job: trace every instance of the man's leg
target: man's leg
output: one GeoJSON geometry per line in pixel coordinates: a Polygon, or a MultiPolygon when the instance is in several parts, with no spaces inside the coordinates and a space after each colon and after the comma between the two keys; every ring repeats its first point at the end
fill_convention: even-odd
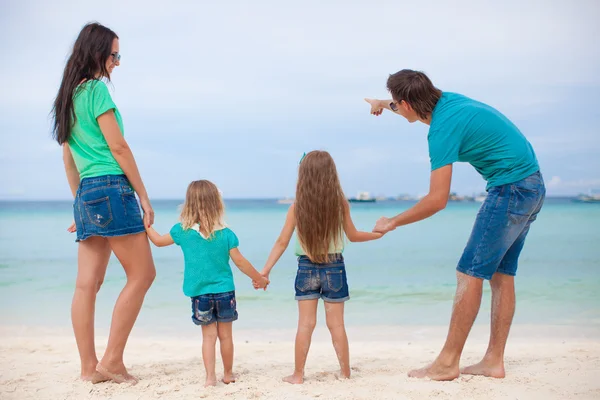
{"type": "Polygon", "coordinates": [[[464,368],[460,371],[465,374],[478,375],[483,375],[488,377],[501,378],[505,378],[504,359],[504,352],[515,309],[515,302],[514,277],[496,272],[490,282],[492,289],[491,333],[488,348],[482,361],[478,363],[464,368]]]}
{"type": "Polygon", "coordinates": [[[466,374],[477,375],[483,375],[488,377],[505,378],[504,359],[504,353],[515,310],[516,298],[514,283],[514,276],[517,269],[519,256],[524,245],[525,239],[529,231],[530,223],[536,219],[534,215],[521,234],[505,255],[498,269],[489,282],[492,289],[491,322],[490,340],[486,353],[481,362],[464,368],[461,372],[466,374]]]}
{"type": "Polygon", "coordinates": [[[482,292],[483,279],[490,279],[498,267],[506,251],[512,244],[519,233],[507,232],[507,215],[510,199],[510,185],[491,188],[477,216],[471,235],[457,267],[457,287],[451,321],[446,342],[440,354],[432,364],[424,368],[408,372],[409,376],[420,378],[428,377],[435,380],[452,380],[459,376],[459,360],[467,338],[479,310],[482,292]]]}
{"type": "Polygon", "coordinates": [[[467,338],[469,333],[478,313],[480,305],[482,293],[482,279],[473,277],[458,271],[457,272],[457,290],[455,296],[453,310],[449,330],[445,344],[440,354],[433,363],[424,368],[410,371],[408,376],[419,378],[429,377],[434,380],[453,380],[459,376],[459,360],[467,338]]]}
{"type": "Polygon", "coordinates": [[[543,205],[545,197],[545,189],[540,178],[534,176],[515,185],[518,186],[528,186],[529,191],[523,191],[518,188],[513,191],[513,201],[511,205],[509,223],[510,228],[509,234],[520,228],[520,232],[514,242],[506,252],[496,272],[490,281],[492,291],[491,324],[490,338],[488,348],[481,362],[464,368],[461,373],[498,378],[505,378],[504,353],[515,310],[516,300],[514,281],[518,266],[518,260],[531,226],[536,219],[543,205]]]}

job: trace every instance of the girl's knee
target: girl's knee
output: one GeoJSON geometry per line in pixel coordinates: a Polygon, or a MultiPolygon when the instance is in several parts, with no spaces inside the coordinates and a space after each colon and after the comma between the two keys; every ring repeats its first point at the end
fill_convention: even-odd
{"type": "Polygon", "coordinates": [[[339,320],[327,320],[326,322],[328,329],[332,332],[334,331],[345,330],[344,322],[339,320]]]}
{"type": "Polygon", "coordinates": [[[314,330],[316,326],[316,318],[307,318],[299,321],[298,326],[299,329],[306,330],[314,330]]]}

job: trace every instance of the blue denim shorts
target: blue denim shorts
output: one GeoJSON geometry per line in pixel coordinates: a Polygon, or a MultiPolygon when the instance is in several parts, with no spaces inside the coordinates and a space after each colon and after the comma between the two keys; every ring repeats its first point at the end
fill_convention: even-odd
{"type": "Polygon", "coordinates": [[[81,180],[74,202],[74,216],[77,234],[76,241],[82,241],[91,236],[112,237],[139,233],[145,231],[139,205],[134,192],[127,178],[123,175],[105,175],[81,180]]]}
{"type": "Polygon", "coordinates": [[[235,291],[215,294],[206,294],[194,297],[191,298],[192,308],[192,321],[197,325],[209,325],[216,322],[232,322],[238,319],[238,314],[236,308],[236,304],[235,291]]]}
{"type": "Polygon", "coordinates": [[[543,205],[546,191],[543,179],[539,171],[522,180],[511,184],[489,188],[487,197],[478,213],[472,233],[457,267],[458,271],[477,278],[490,280],[495,272],[512,276],[516,275],[518,260],[531,224],[535,220],[543,205]]]}
{"type": "Polygon", "coordinates": [[[298,256],[298,269],[295,281],[295,299],[298,300],[322,299],[327,302],[344,302],[349,300],[349,291],[345,267],[344,259],[341,254],[335,254],[335,259],[333,262],[324,264],[315,264],[306,256],[298,256]]]}

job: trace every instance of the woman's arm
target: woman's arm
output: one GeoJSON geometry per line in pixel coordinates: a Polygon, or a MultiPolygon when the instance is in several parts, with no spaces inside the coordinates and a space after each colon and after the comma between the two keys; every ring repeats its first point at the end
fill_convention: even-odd
{"type": "Polygon", "coordinates": [[[144,211],[144,223],[146,227],[151,226],[154,221],[154,213],[149,200],[148,196],[132,152],[121,132],[113,110],[109,110],[97,118],[98,123],[106,141],[115,159],[127,177],[140,199],[141,206],[144,211]]]}
{"type": "Polygon", "coordinates": [[[344,224],[343,228],[347,238],[352,242],[363,242],[378,239],[384,236],[380,233],[358,231],[355,226],[352,220],[350,210],[350,205],[346,202],[344,206],[344,224]]]}
{"type": "Polygon", "coordinates": [[[76,166],[69,147],[66,142],[63,146],[63,160],[67,179],[73,196],[75,199],[78,188],[80,181],[79,173],[76,166]]]}
{"type": "Polygon", "coordinates": [[[160,235],[154,228],[150,226],[151,227],[146,227],[146,230],[148,237],[153,244],[158,247],[163,247],[168,246],[174,244],[174,240],[172,238],[170,234],[160,235]]]}
{"type": "Polygon", "coordinates": [[[262,271],[262,275],[268,278],[270,272],[288,246],[295,228],[295,205],[293,204],[289,207],[284,226],[276,242],[273,247],[262,271]]]}

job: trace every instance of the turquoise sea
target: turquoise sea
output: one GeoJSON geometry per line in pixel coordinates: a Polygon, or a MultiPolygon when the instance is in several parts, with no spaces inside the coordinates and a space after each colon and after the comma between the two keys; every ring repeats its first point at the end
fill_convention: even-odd
{"type": "MultiPolygon", "coordinates": [[[[480,203],[455,202],[430,220],[397,229],[375,242],[347,244],[345,254],[351,298],[347,304],[346,317],[348,325],[446,325],[449,320],[455,286],[455,267],[467,240],[480,203]]],[[[533,226],[521,257],[517,280],[517,303],[516,323],[600,326],[600,205],[577,203],[565,198],[548,198],[538,220],[533,226]]],[[[71,202],[0,202],[0,325],[70,327],[70,305],[77,269],[77,248],[74,235],[65,231],[73,219],[71,202]]],[[[249,280],[234,267],[240,319],[236,324],[241,328],[294,329],[297,316],[293,287],[296,266],[292,245],[272,272],[272,283],[266,292],[253,290],[249,280]]],[[[182,293],[183,255],[177,246],[153,249],[158,277],[148,294],[136,328],[158,333],[191,327],[189,301],[182,293]]],[[[230,200],[226,202],[228,224],[240,238],[240,250],[260,271],[283,224],[287,207],[272,200],[230,200]]],[[[98,297],[96,320],[101,331],[109,326],[112,305],[125,281],[123,270],[113,256],[103,286],[98,297]]],[[[399,201],[387,201],[373,204],[352,204],[352,216],[359,229],[370,230],[378,217],[399,213],[414,203],[399,201]]],[[[156,229],[164,233],[177,221],[179,201],[155,201],[156,229]]],[[[490,292],[487,284],[477,324],[489,322],[490,292]]]]}

